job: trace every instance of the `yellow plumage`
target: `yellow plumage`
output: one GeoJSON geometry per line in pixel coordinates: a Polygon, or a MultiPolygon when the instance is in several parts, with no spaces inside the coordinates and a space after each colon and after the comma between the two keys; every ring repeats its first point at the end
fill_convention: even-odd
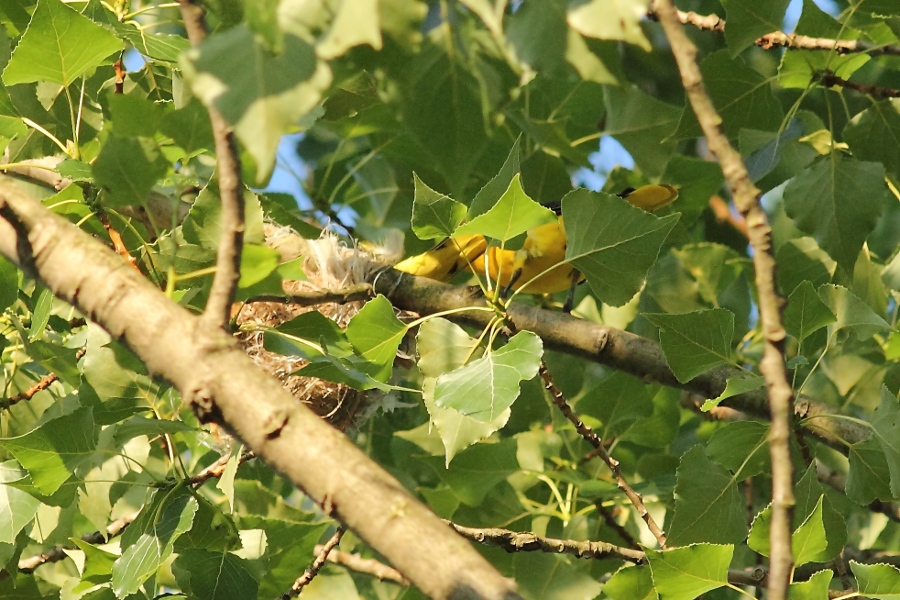
{"type": "MultiPolygon", "coordinates": [[[[530,294],[550,294],[569,289],[584,278],[575,268],[565,262],[566,244],[567,240],[562,216],[556,222],[539,226],[527,231],[521,250],[509,250],[489,245],[482,235],[468,235],[449,238],[425,253],[408,258],[395,266],[397,270],[446,282],[458,272],[469,267],[476,273],[488,277],[492,283],[505,291],[521,289],[530,294]]],[[[672,203],[678,196],[677,190],[671,186],[662,184],[645,186],[619,194],[629,203],[648,212],[652,212],[672,203]]]]}

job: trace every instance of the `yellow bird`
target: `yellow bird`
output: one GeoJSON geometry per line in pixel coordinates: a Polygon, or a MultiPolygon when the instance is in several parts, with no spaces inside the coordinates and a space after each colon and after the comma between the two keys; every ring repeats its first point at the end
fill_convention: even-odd
{"type": "MultiPolygon", "coordinates": [[[[443,281],[469,266],[475,273],[485,276],[506,294],[511,290],[520,290],[533,294],[549,294],[567,290],[574,291],[574,286],[585,278],[574,267],[565,262],[566,244],[567,240],[562,215],[556,222],[538,226],[526,232],[526,237],[521,250],[510,250],[488,245],[483,236],[477,235],[459,236],[445,240],[427,252],[407,259],[395,266],[398,270],[443,281]]],[[[635,206],[651,213],[675,201],[678,191],[670,185],[649,185],[636,189],[628,189],[619,195],[635,206]]],[[[561,208],[558,202],[553,208],[558,214],[561,208]]],[[[571,308],[571,292],[565,308],[571,308]]]]}
{"type": "Polygon", "coordinates": [[[447,238],[428,251],[408,258],[395,265],[395,269],[408,273],[440,281],[447,281],[482,255],[487,247],[487,241],[482,234],[476,235],[465,235],[447,238]]]}

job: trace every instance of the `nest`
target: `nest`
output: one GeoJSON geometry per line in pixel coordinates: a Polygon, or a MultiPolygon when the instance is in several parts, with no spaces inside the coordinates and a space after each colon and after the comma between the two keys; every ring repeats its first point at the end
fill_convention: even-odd
{"type": "MultiPolygon", "coordinates": [[[[264,370],[277,378],[291,394],[336,428],[343,431],[355,429],[373,413],[385,395],[377,390],[359,391],[345,385],[293,374],[308,362],[296,356],[286,356],[266,350],[263,346],[264,330],[278,326],[307,312],[317,311],[344,328],[365,303],[360,300],[343,304],[329,303],[307,306],[280,302],[257,301],[246,303],[238,313],[237,324],[240,328],[237,338],[244,351],[264,370]]],[[[283,289],[288,293],[333,290],[366,282],[377,270],[396,261],[396,252],[381,247],[379,253],[370,253],[359,248],[342,245],[336,236],[326,233],[317,240],[305,240],[288,228],[266,226],[267,244],[280,252],[284,261],[304,255],[303,269],[309,281],[283,281],[283,289]]]]}

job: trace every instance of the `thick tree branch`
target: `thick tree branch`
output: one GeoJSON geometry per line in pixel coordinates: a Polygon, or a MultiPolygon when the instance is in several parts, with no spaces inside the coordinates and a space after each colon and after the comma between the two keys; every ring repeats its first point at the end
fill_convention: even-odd
{"type": "MultiPolygon", "coordinates": [[[[704,398],[715,398],[724,391],[727,379],[745,375],[745,371],[729,366],[716,367],[684,384],[678,381],[667,364],[662,349],[657,342],[617,328],[595,324],[560,312],[514,303],[507,308],[508,319],[520,330],[530,330],[541,337],[545,348],[575,356],[630,374],[643,380],[686,390],[704,398]]],[[[423,315],[475,306],[485,306],[485,301],[471,288],[451,285],[387,269],[372,282],[376,292],[387,296],[396,307],[423,315]]],[[[846,442],[852,443],[868,439],[872,430],[846,419],[831,418],[839,412],[833,407],[801,397],[794,404],[796,417],[803,420],[805,429],[823,441],[846,452],[846,442]]],[[[721,404],[762,419],[770,416],[766,390],[762,389],[725,399],[721,404]]],[[[480,327],[487,326],[493,317],[491,313],[471,311],[451,315],[446,318],[465,324],[480,327]]]]}
{"type": "Polygon", "coordinates": [[[688,98],[709,145],[710,150],[718,159],[738,209],[748,225],[748,237],[752,246],[761,325],[764,341],[764,354],[759,366],[768,387],[771,418],[769,444],[772,467],[773,508],[770,535],[770,568],[768,591],[770,600],[787,599],[793,565],[791,550],[791,519],[794,502],[790,446],[793,393],[787,374],[784,356],[786,333],[781,322],[781,312],[784,302],[778,294],[775,282],[775,261],[772,249],[771,231],[764,211],[758,201],[760,192],[753,184],[740,155],[731,145],[721,129],[721,119],[705,89],[699,67],[696,60],[697,50],[684,32],[671,0],[655,0],[654,7],[673,52],[688,98]]]}
{"type": "MultiPolygon", "coordinates": [[[[211,123],[217,160],[217,171],[221,204],[221,231],[217,255],[217,266],[207,303],[203,315],[203,321],[206,327],[226,328],[230,319],[230,312],[240,274],[240,267],[245,225],[244,220],[245,204],[240,159],[234,134],[227,122],[218,110],[209,105],[208,110],[211,123]]],[[[206,28],[203,10],[198,3],[191,0],[179,0],[185,27],[192,45],[198,46],[206,37],[206,28]]]]}
{"type": "Polygon", "coordinates": [[[50,290],[106,329],[116,339],[128,345],[154,375],[173,383],[194,406],[202,419],[221,421],[260,458],[284,475],[376,550],[430,598],[517,598],[514,583],[501,576],[476,550],[454,532],[349,440],[284,390],[278,382],[258,369],[225,332],[207,330],[194,315],[167,298],[104,245],[31,199],[9,180],[0,178],[0,253],[43,282],[50,290]]]}

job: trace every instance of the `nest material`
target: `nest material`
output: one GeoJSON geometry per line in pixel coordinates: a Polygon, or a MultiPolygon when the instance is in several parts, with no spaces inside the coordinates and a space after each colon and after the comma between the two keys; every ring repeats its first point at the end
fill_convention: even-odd
{"type": "MultiPolygon", "coordinates": [[[[344,304],[328,303],[310,306],[304,306],[275,302],[250,302],[244,305],[237,316],[237,324],[241,330],[236,336],[244,351],[264,370],[278,379],[289,392],[336,428],[345,431],[359,426],[375,409],[384,394],[376,391],[362,392],[342,384],[291,374],[308,363],[300,357],[282,355],[266,350],[263,346],[264,330],[276,327],[304,313],[316,310],[345,329],[351,318],[365,305],[361,300],[344,304]]],[[[309,281],[283,281],[283,288],[287,293],[332,290],[366,282],[375,271],[396,260],[392,252],[377,257],[358,248],[344,246],[335,235],[326,233],[317,240],[305,240],[289,229],[266,226],[267,244],[280,252],[284,261],[304,255],[303,269],[309,281]]]]}

